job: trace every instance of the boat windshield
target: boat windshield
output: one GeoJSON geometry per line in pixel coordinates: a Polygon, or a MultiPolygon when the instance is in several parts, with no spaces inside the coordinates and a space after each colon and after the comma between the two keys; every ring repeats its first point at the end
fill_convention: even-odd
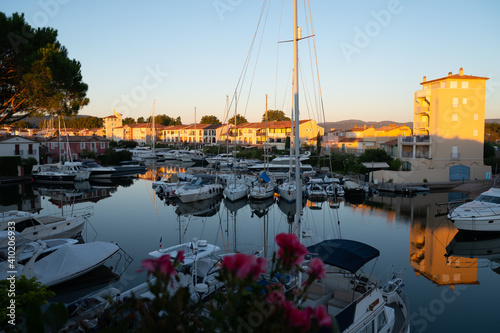
{"type": "Polygon", "coordinates": [[[500,204],[500,197],[496,196],[494,196],[482,194],[474,201],[490,203],[500,204]]]}

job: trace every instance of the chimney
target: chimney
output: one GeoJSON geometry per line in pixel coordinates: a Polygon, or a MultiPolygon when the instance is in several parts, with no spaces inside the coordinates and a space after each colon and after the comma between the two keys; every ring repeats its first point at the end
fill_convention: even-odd
{"type": "Polygon", "coordinates": [[[462,66],[459,70],[459,75],[462,76],[463,76],[463,70],[462,66]]]}
{"type": "Polygon", "coordinates": [[[423,76],[423,82],[426,82],[426,76],[423,76]]]}
{"type": "Polygon", "coordinates": [[[449,71],[448,76],[452,76],[453,75],[451,71],[450,73],[449,71]]]}

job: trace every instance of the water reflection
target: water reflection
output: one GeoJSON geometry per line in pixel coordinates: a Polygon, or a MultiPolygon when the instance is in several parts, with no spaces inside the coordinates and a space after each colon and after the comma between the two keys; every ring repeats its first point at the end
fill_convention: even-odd
{"type": "Polygon", "coordinates": [[[457,268],[470,265],[471,264],[470,259],[477,259],[479,260],[472,260],[472,264],[474,264],[478,267],[490,267],[495,273],[500,274],[500,233],[478,233],[459,231],[447,246],[446,248],[448,265],[457,268]]]}

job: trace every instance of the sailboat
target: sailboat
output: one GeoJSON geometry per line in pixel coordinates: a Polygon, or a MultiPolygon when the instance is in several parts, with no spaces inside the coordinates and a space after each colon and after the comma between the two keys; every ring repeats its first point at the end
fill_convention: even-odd
{"type": "Polygon", "coordinates": [[[268,172],[266,165],[267,154],[268,154],[266,145],[267,139],[267,94],[266,96],[266,107],[265,111],[266,117],[266,138],[264,142],[264,149],[265,153],[264,160],[264,170],[260,172],[258,178],[252,184],[249,193],[249,198],[258,200],[267,199],[273,197],[276,185],[276,180],[274,176],[268,172]]]}
{"type": "MultiPolygon", "coordinates": [[[[380,255],[379,251],[369,245],[352,240],[336,239],[329,239],[308,247],[309,252],[311,257],[319,258],[324,262],[326,270],[326,277],[320,282],[313,283],[308,291],[307,299],[303,303],[303,307],[323,305],[327,307],[328,314],[336,319],[337,324],[341,332],[410,332],[409,307],[408,301],[401,289],[402,284],[403,272],[393,273],[386,284],[382,286],[379,280],[369,274],[364,273],[361,269],[364,265],[380,255]]],[[[299,124],[298,53],[299,30],[297,16],[297,0],[293,0],[293,42],[294,46],[293,91],[293,103],[295,122],[299,124]]],[[[295,223],[298,228],[298,237],[302,243],[301,217],[300,213],[302,206],[299,157],[300,138],[298,125],[295,125],[295,154],[296,202],[295,223]]],[[[299,273],[297,288],[302,285],[302,280],[308,276],[299,273]]]]}
{"type": "MultiPolygon", "coordinates": [[[[278,192],[280,195],[280,200],[284,200],[288,202],[294,202],[296,199],[296,185],[295,181],[292,177],[292,160],[293,156],[292,153],[292,149],[290,148],[289,164],[289,168],[288,177],[283,183],[278,186],[278,192]]],[[[293,116],[292,114],[291,123],[291,129],[295,128],[294,127],[293,116]]]]}
{"type": "MultiPolygon", "coordinates": [[[[224,189],[223,193],[226,199],[233,201],[236,201],[247,197],[248,193],[248,186],[242,181],[238,181],[237,177],[235,172],[233,175],[233,181],[228,184],[224,189]]],[[[235,91],[235,104],[234,127],[234,142],[233,161],[237,160],[236,159],[236,150],[237,144],[236,146],[237,128],[237,105],[236,101],[237,97],[235,91]]]]}

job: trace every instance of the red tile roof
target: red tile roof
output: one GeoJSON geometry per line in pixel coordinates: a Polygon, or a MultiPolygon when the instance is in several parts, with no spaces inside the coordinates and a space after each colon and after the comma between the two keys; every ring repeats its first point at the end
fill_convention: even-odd
{"type": "Polygon", "coordinates": [[[423,82],[419,83],[422,85],[430,83],[448,79],[453,79],[472,80],[487,80],[490,78],[477,76],[469,75],[465,75],[453,74],[455,75],[451,75],[444,77],[432,80],[430,80],[423,82]]]}

